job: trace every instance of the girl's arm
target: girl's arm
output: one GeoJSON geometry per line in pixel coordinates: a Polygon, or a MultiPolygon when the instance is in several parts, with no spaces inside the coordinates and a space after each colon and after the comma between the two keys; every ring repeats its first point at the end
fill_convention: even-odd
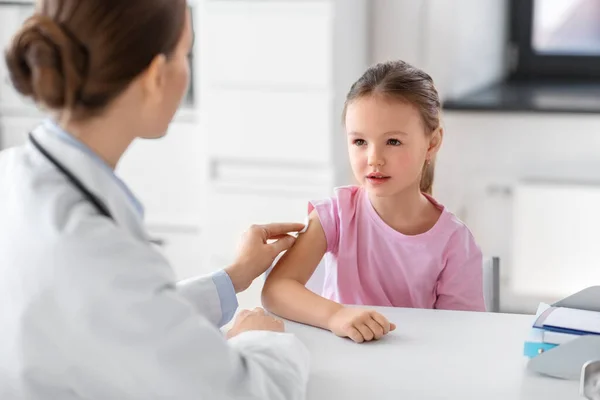
{"type": "Polygon", "coordinates": [[[323,257],[327,248],[327,243],[324,231],[315,210],[310,213],[308,228],[305,233],[300,234],[292,248],[287,251],[269,274],[262,291],[262,302],[266,309],[275,314],[287,319],[329,330],[340,337],[349,337],[356,342],[368,341],[380,338],[396,327],[378,312],[370,310],[347,308],[335,302],[324,298],[309,290],[305,286],[323,257]]]}
{"type": "Polygon", "coordinates": [[[483,293],[483,259],[481,251],[470,231],[466,227],[455,232],[450,239],[446,252],[446,265],[438,280],[437,287],[438,295],[435,308],[440,309],[470,311],[485,311],[485,305],[483,293]]]}
{"type": "Polygon", "coordinates": [[[330,330],[329,321],[334,314],[341,309],[342,305],[324,298],[307,289],[305,285],[312,275],[326,252],[327,244],[324,231],[316,212],[313,210],[309,217],[309,222],[307,231],[299,235],[295,243],[282,257],[270,273],[265,283],[262,293],[262,303],[270,311],[284,318],[330,330]]]}

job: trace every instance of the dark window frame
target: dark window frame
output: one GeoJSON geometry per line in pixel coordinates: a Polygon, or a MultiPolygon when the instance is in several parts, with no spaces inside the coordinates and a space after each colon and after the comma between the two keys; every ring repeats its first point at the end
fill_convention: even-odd
{"type": "Polygon", "coordinates": [[[514,63],[511,69],[510,78],[516,80],[531,80],[531,79],[552,81],[579,80],[584,81],[589,80],[600,81],[600,56],[580,55],[550,55],[536,53],[532,45],[532,40],[534,5],[535,0],[510,0],[510,41],[514,59],[514,63]]]}

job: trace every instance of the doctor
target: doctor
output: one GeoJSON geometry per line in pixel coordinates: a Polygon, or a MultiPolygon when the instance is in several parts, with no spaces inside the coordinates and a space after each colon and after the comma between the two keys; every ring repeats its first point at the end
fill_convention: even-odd
{"type": "Polygon", "coordinates": [[[164,134],[186,90],[189,74],[188,55],[192,46],[192,30],[185,0],[39,0],[36,14],[25,22],[6,51],[6,62],[14,88],[50,112],[51,118],[32,132],[25,146],[0,153],[0,399],[210,399],[304,399],[309,366],[307,350],[293,335],[285,333],[283,323],[260,310],[242,311],[226,339],[218,328],[231,319],[237,305],[235,293],[243,290],[270,265],[277,254],[293,245],[293,238],[284,234],[302,229],[303,224],[275,224],[249,228],[235,263],[212,276],[176,283],[168,261],[152,247],[144,227],[142,206],[112,171],[125,151],[135,138],[158,138],[164,134]]]}

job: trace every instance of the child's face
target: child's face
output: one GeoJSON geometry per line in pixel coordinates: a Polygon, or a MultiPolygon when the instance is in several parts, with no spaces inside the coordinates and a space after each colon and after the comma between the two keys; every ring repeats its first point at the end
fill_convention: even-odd
{"type": "Polygon", "coordinates": [[[432,138],[440,136],[426,134],[425,127],[418,109],[410,103],[377,96],[367,96],[353,100],[348,106],[345,121],[350,161],[355,177],[370,193],[380,197],[392,196],[411,188],[418,190],[423,167],[428,157],[432,157],[437,150],[436,146],[432,146],[432,138]]]}

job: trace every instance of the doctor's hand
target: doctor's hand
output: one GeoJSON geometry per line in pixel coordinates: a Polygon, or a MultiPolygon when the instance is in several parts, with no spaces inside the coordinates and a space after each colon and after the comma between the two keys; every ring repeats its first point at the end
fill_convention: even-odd
{"type": "Polygon", "coordinates": [[[238,253],[235,262],[229,267],[225,269],[229,276],[237,293],[247,289],[254,280],[268,269],[280,253],[288,249],[293,245],[295,238],[287,233],[298,232],[304,228],[304,224],[298,223],[274,223],[265,225],[253,225],[245,232],[238,248],[238,253]]]}
{"type": "Polygon", "coordinates": [[[328,324],[329,329],[338,336],[343,337],[348,337],[359,344],[365,341],[377,340],[396,328],[395,324],[391,323],[382,315],[375,311],[355,308],[349,308],[343,307],[330,317],[328,324]]]}
{"type": "Polygon", "coordinates": [[[227,336],[228,339],[238,335],[243,332],[260,330],[278,332],[284,332],[284,325],[283,321],[265,313],[264,309],[257,307],[253,311],[243,310],[239,313],[232,328],[228,331],[227,336]]]}

